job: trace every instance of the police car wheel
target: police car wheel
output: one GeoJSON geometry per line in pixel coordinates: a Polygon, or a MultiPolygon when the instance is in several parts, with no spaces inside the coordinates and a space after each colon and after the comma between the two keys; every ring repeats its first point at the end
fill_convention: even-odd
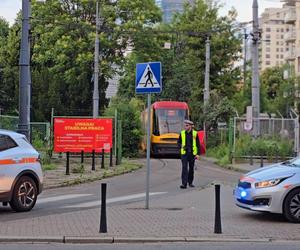
{"type": "Polygon", "coordinates": [[[300,223],[300,189],[298,188],[293,190],[286,196],[283,206],[283,213],[287,220],[291,221],[289,222],[300,223]]]}
{"type": "Polygon", "coordinates": [[[34,206],[36,202],[37,198],[37,188],[35,183],[33,179],[27,176],[23,176],[17,181],[13,191],[12,198],[10,202],[10,205],[13,210],[17,212],[21,212],[30,211],[34,206]]]}

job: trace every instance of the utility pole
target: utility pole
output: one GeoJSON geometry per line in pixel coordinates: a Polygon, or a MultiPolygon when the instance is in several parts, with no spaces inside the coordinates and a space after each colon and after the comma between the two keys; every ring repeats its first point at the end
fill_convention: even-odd
{"type": "Polygon", "coordinates": [[[246,80],[247,64],[247,41],[248,37],[247,30],[244,26],[243,31],[244,29],[244,49],[243,64],[243,79],[244,85],[246,84],[246,80]]]}
{"type": "Polygon", "coordinates": [[[98,0],[97,0],[96,7],[96,33],[95,44],[94,71],[94,81],[93,100],[93,118],[95,118],[99,116],[99,88],[98,84],[99,74],[99,38],[98,36],[100,27],[99,14],[99,4],[98,0]]]}
{"type": "Polygon", "coordinates": [[[30,25],[29,21],[30,15],[30,0],[22,0],[22,32],[20,54],[19,65],[20,69],[19,90],[19,117],[18,132],[24,134],[30,141],[30,128],[29,130],[30,122],[30,103],[31,87],[30,64],[30,50],[29,35],[30,25]]]}
{"type": "Polygon", "coordinates": [[[259,51],[258,49],[260,36],[258,18],[258,5],[257,0],[253,0],[253,25],[252,52],[252,97],[253,119],[253,134],[255,137],[259,136],[260,132],[259,116],[260,114],[260,92],[259,71],[259,51]]]}
{"type": "Polygon", "coordinates": [[[209,90],[210,92],[209,86],[210,68],[210,40],[209,36],[207,36],[206,45],[206,55],[205,70],[205,74],[204,91],[204,107],[208,104],[209,100],[209,95],[210,97],[209,90]]]}

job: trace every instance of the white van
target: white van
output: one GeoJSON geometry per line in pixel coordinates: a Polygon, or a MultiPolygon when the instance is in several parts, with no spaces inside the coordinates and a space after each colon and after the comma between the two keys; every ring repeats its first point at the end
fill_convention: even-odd
{"type": "Polygon", "coordinates": [[[0,201],[5,206],[9,204],[13,210],[19,212],[28,211],[32,209],[36,202],[38,194],[40,194],[42,190],[43,177],[39,154],[27,140],[25,135],[14,132],[0,129],[0,201]]]}

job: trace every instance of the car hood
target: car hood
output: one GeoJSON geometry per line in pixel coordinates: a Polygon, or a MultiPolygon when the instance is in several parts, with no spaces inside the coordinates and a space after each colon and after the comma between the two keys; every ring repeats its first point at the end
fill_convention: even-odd
{"type": "Polygon", "coordinates": [[[257,181],[267,180],[274,179],[282,177],[287,177],[300,172],[300,168],[298,167],[294,167],[286,165],[280,163],[278,164],[272,165],[270,166],[261,168],[250,172],[243,176],[245,177],[249,177],[254,179],[257,181]]]}

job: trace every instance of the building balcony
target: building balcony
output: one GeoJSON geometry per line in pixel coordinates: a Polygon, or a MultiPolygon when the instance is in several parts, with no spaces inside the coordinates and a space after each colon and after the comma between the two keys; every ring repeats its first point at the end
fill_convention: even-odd
{"type": "Polygon", "coordinates": [[[296,53],[294,49],[292,50],[286,51],[284,55],[284,59],[287,61],[291,61],[296,59],[296,53]]]}
{"type": "Polygon", "coordinates": [[[293,8],[289,8],[286,13],[285,18],[285,20],[284,20],[286,24],[291,24],[295,23],[295,22],[297,18],[296,11],[295,7],[291,7],[293,8]]]}
{"type": "Polygon", "coordinates": [[[294,29],[284,34],[284,40],[287,42],[292,42],[296,40],[296,32],[294,29]]]}

